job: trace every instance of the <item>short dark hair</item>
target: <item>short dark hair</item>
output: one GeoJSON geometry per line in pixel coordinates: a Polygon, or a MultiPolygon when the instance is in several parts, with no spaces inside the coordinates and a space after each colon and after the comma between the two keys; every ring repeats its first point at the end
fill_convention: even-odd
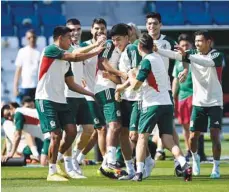
{"type": "Polygon", "coordinates": [[[92,23],[92,28],[94,25],[95,24],[103,24],[106,28],[107,26],[107,25],[106,21],[102,18],[95,18],[92,23]]]}
{"type": "Polygon", "coordinates": [[[6,109],[10,109],[10,106],[8,104],[4,105],[1,109],[1,118],[4,118],[4,112],[6,109]]]}
{"type": "Polygon", "coordinates": [[[139,43],[142,44],[142,47],[147,50],[151,52],[152,52],[153,46],[153,40],[151,36],[147,33],[142,33],[139,38],[139,43]]]}
{"type": "Polygon", "coordinates": [[[161,22],[161,17],[160,13],[154,12],[150,12],[152,13],[148,13],[146,16],[146,22],[147,20],[147,19],[152,18],[156,18],[159,22],[160,24],[161,22]]]}
{"type": "Polygon", "coordinates": [[[67,24],[72,25],[81,25],[81,24],[79,20],[75,18],[72,18],[67,20],[66,25],[69,25],[67,24]]]}
{"type": "Polygon", "coordinates": [[[23,105],[26,103],[34,102],[32,98],[29,96],[24,96],[21,103],[23,105]]]}
{"type": "Polygon", "coordinates": [[[121,23],[114,25],[111,30],[110,33],[110,35],[111,37],[117,35],[124,36],[128,36],[128,29],[127,24],[121,23]]]}
{"type": "Polygon", "coordinates": [[[9,105],[16,109],[17,108],[21,106],[16,102],[10,102],[9,105]]]}
{"type": "Polygon", "coordinates": [[[181,34],[180,34],[178,38],[178,43],[180,43],[180,41],[187,41],[191,43],[192,43],[192,39],[191,36],[185,33],[181,34]]]}
{"type": "Polygon", "coordinates": [[[60,36],[62,36],[66,34],[67,33],[73,31],[71,29],[65,26],[58,26],[54,28],[53,35],[53,39],[55,40],[60,36]]]}
{"type": "Polygon", "coordinates": [[[194,33],[194,37],[198,36],[199,35],[203,35],[206,40],[213,40],[211,35],[209,31],[207,30],[199,30],[201,31],[197,31],[194,33]]]}

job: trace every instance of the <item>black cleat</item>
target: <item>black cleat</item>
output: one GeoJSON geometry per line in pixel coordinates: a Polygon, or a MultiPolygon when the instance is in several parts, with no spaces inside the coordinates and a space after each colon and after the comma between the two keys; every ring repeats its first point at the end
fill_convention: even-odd
{"type": "Polygon", "coordinates": [[[178,177],[182,177],[183,175],[183,171],[180,165],[180,164],[176,166],[174,172],[174,174],[178,177]]]}
{"type": "Polygon", "coordinates": [[[137,173],[135,175],[131,180],[134,181],[140,181],[138,182],[142,181],[143,175],[143,173],[141,172],[137,173]]]}

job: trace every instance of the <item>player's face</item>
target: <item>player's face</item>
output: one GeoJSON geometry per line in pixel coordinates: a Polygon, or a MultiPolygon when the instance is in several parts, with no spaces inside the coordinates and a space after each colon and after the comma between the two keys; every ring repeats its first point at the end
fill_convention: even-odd
{"type": "Polygon", "coordinates": [[[71,34],[69,31],[68,33],[64,34],[66,35],[60,36],[59,42],[60,48],[65,49],[63,50],[68,50],[71,44],[71,34]]]}
{"type": "Polygon", "coordinates": [[[107,34],[107,30],[104,24],[97,24],[95,23],[91,29],[91,34],[93,35],[93,39],[97,40],[98,36],[102,35],[102,34],[106,35],[107,34]]]}
{"type": "Polygon", "coordinates": [[[33,108],[31,109],[35,108],[35,106],[34,102],[27,102],[25,103],[24,103],[23,107],[29,108],[33,108]]]}
{"type": "Polygon", "coordinates": [[[160,34],[161,23],[157,20],[159,19],[153,18],[148,18],[146,23],[146,27],[149,34],[149,35],[154,36],[158,35],[159,34],[160,34]]]}
{"type": "Polygon", "coordinates": [[[183,40],[179,42],[179,46],[182,47],[183,50],[187,50],[191,49],[192,46],[190,42],[183,40]]]}
{"type": "Polygon", "coordinates": [[[3,113],[3,117],[8,120],[12,120],[11,110],[9,109],[5,109],[3,113]]]}
{"type": "Polygon", "coordinates": [[[195,45],[198,51],[203,52],[204,52],[210,48],[211,46],[211,40],[206,40],[204,36],[202,35],[197,35],[195,38],[195,45]]]}
{"type": "Polygon", "coordinates": [[[78,44],[81,38],[82,30],[81,31],[81,26],[79,25],[70,25],[72,24],[66,26],[68,27],[72,30],[71,35],[71,39],[74,44],[78,44]]]}
{"type": "Polygon", "coordinates": [[[116,47],[121,51],[123,51],[128,43],[129,43],[129,39],[127,35],[126,36],[122,36],[116,35],[112,37],[112,40],[115,47],[116,47]]]}
{"type": "Polygon", "coordinates": [[[30,46],[35,46],[36,44],[36,35],[30,32],[27,32],[26,35],[26,39],[27,39],[30,46]]]}

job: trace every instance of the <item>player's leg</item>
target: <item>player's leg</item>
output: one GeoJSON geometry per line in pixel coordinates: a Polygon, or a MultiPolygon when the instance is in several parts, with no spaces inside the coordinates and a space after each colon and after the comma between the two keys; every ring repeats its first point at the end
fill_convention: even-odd
{"type": "Polygon", "coordinates": [[[219,168],[221,152],[221,146],[220,135],[221,129],[222,113],[222,109],[220,106],[216,106],[214,107],[210,107],[208,112],[210,120],[210,132],[212,143],[213,161],[213,167],[211,175],[211,178],[215,179],[220,178],[220,172],[219,168]]]}
{"type": "Polygon", "coordinates": [[[159,132],[163,143],[166,148],[171,151],[174,156],[179,163],[184,173],[184,177],[185,181],[190,181],[192,172],[191,168],[186,161],[185,157],[184,157],[182,152],[180,148],[177,144],[174,139],[173,132],[173,122],[174,118],[173,113],[173,106],[171,105],[161,105],[163,106],[159,106],[158,111],[159,115],[158,124],[159,132]]]}
{"type": "Polygon", "coordinates": [[[40,163],[42,166],[46,166],[48,163],[48,151],[50,143],[50,137],[45,139],[44,138],[41,154],[40,159],[40,163]]]}
{"type": "Polygon", "coordinates": [[[200,173],[200,158],[198,154],[197,155],[198,141],[199,137],[202,131],[203,132],[207,132],[208,118],[204,107],[193,106],[190,125],[190,134],[189,143],[192,155],[193,163],[193,175],[199,175],[200,173]]]}
{"type": "Polygon", "coordinates": [[[49,160],[49,171],[47,179],[49,181],[66,181],[69,180],[65,178],[57,173],[57,164],[56,166],[57,160],[58,152],[62,136],[62,132],[60,123],[57,115],[57,111],[55,107],[54,108],[55,103],[51,101],[45,100],[36,100],[35,105],[36,103],[36,108],[38,112],[40,122],[42,131],[44,133],[50,132],[50,142],[48,154],[49,160]]]}

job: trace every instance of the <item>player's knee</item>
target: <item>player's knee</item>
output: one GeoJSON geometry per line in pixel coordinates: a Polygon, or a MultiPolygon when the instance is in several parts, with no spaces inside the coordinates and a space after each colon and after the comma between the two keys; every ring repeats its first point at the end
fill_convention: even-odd
{"type": "Polygon", "coordinates": [[[87,126],[83,126],[83,133],[88,135],[92,135],[92,134],[94,131],[94,127],[91,125],[85,125],[87,126]]]}
{"type": "Polygon", "coordinates": [[[61,138],[62,138],[62,134],[60,133],[56,133],[52,132],[50,137],[52,141],[56,143],[56,142],[60,142],[61,138]]]}
{"type": "Polygon", "coordinates": [[[129,136],[131,141],[133,142],[137,142],[138,138],[138,133],[135,131],[130,131],[129,136]]]}
{"type": "Polygon", "coordinates": [[[121,130],[121,126],[119,122],[111,122],[110,124],[109,122],[109,127],[110,131],[114,132],[115,133],[122,131],[121,130]]]}

